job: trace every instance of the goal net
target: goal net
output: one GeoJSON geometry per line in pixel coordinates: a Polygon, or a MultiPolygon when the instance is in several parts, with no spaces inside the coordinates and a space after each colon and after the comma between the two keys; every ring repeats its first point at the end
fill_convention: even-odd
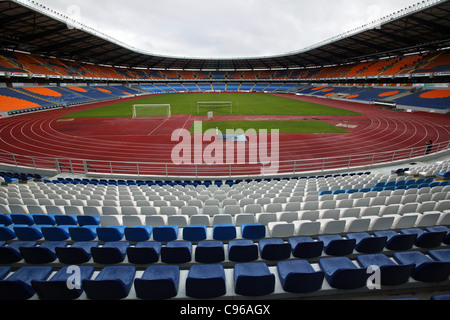
{"type": "Polygon", "coordinates": [[[132,119],[140,118],[164,119],[169,119],[171,116],[171,104],[137,104],[133,106],[133,114],[132,119]]]}
{"type": "Polygon", "coordinates": [[[208,114],[208,112],[232,114],[233,112],[233,102],[229,101],[198,101],[197,104],[197,112],[199,115],[202,114],[208,114]]]}

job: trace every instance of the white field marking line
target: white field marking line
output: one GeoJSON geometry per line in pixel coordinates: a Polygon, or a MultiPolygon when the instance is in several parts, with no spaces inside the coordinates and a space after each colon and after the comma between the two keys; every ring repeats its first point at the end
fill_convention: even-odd
{"type": "Polygon", "coordinates": [[[147,135],[148,136],[150,136],[156,131],[169,120],[169,118],[167,119],[160,124],[160,125],[147,135]]]}

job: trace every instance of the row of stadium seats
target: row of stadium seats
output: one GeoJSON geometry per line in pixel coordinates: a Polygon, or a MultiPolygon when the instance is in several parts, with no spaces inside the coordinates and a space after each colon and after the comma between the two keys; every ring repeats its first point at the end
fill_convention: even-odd
{"type": "MultiPolygon", "coordinates": [[[[382,254],[359,255],[353,260],[346,257],[334,257],[322,258],[316,263],[311,263],[306,260],[281,261],[271,268],[265,262],[237,263],[231,269],[219,264],[192,265],[187,271],[175,265],[157,265],[148,267],[142,271],[131,265],[106,266],[97,272],[92,266],[75,267],[78,272],[80,286],[74,290],[68,286],[74,271],[74,266],[64,267],[55,273],[52,266],[30,267],[23,267],[14,272],[8,267],[0,267],[0,300],[23,300],[31,298],[37,294],[38,298],[44,300],[78,299],[84,294],[83,299],[97,300],[142,299],[156,299],[187,298],[210,299],[224,296],[228,298],[240,295],[246,297],[279,296],[283,293],[302,294],[318,292],[340,294],[344,290],[367,288],[368,280],[371,273],[367,270],[376,265],[381,272],[381,286],[406,286],[413,280],[424,285],[447,281],[450,274],[450,249],[431,250],[425,254],[417,251],[395,252],[392,257],[382,254]]],[[[181,249],[174,246],[165,249],[181,249]]],[[[30,248],[22,247],[24,253],[30,248]]]]}
{"type": "Polygon", "coordinates": [[[440,51],[430,54],[420,54],[412,55],[401,58],[386,59],[378,61],[372,61],[342,66],[317,68],[295,71],[243,71],[227,72],[219,71],[215,72],[187,71],[159,71],[128,69],[100,66],[88,65],[81,63],[64,61],[53,58],[47,58],[15,52],[5,51],[0,51],[0,71],[7,72],[57,76],[66,77],[77,77],[111,79],[171,80],[264,80],[290,79],[295,80],[333,78],[348,78],[379,76],[392,76],[397,74],[450,72],[450,53],[446,51],[440,51]]]}

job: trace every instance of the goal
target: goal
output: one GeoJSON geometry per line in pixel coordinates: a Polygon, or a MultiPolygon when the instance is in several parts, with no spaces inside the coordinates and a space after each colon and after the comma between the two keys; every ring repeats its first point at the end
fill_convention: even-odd
{"type": "Polygon", "coordinates": [[[233,102],[229,101],[198,101],[197,104],[197,114],[206,114],[211,111],[215,113],[228,113],[232,114],[233,112],[233,102]]]}
{"type": "Polygon", "coordinates": [[[133,112],[132,119],[141,118],[164,119],[169,119],[171,116],[171,104],[134,104],[133,107],[133,112]]]}

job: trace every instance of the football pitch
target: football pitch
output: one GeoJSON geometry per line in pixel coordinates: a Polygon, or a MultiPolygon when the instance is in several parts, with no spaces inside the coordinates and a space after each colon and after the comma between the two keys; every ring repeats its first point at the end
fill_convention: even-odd
{"type": "MultiPolygon", "coordinates": [[[[290,116],[359,116],[360,114],[352,111],[278,96],[265,94],[227,93],[206,93],[202,94],[170,94],[156,95],[136,100],[119,103],[69,114],[61,117],[67,119],[98,118],[133,118],[133,105],[144,104],[169,104],[172,116],[179,115],[206,116],[209,111],[213,111],[214,115],[225,116],[290,116]],[[197,107],[198,102],[209,102],[225,101],[232,102],[232,106],[212,107],[197,107]]],[[[234,119],[219,121],[202,121],[203,133],[209,129],[219,129],[222,133],[226,133],[227,129],[232,130],[242,129],[244,131],[251,129],[259,130],[266,129],[269,133],[273,129],[278,129],[280,133],[346,133],[347,131],[322,121],[289,121],[262,119],[262,121],[238,121],[234,119]]],[[[147,119],[155,116],[154,112],[162,112],[156,111],[151,108],[140,109],[137,119],[141,117],[147,119]]],[[[194,133],[194,123],[189,132],[194,133]]],[[[165,125],[170,125],[168,120],[165,125]]]]}
{"type": "MultiPolygon", "coordinates": [[[[156,95],[138,100],[125,102],[79,112],[64,116],[63,118],[76,118],[133,117],[133,104],[170,104],[172,115],[182,114],[201,115],[207,115],[207,111],[214,111],[214,115],[306,115],[304,116],[316,115],[355,116],[360,114],[351,111],[282,97],[264,94],[226,93],[207,93],[203,94],[170,94],[156,95]],[[207,101],[231,101],[233,104],[233,110],[232,114],[229,107],[223,107],[210,110],[206,107],[202,107],[199,114],[197,107],[197,102],[205,102],[207,101]]],[[[146,117],[151,115],[143,114],[142,116],[146,117]]]]}

